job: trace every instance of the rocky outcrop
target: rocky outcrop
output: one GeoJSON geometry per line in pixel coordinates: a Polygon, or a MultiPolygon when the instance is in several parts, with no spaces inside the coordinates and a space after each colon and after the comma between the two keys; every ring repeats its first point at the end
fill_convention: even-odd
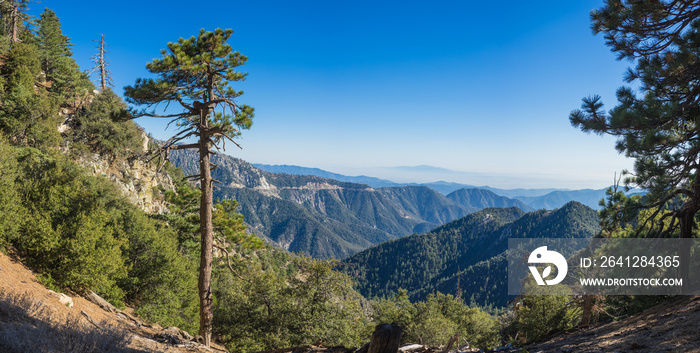
{"type": "Polygon", "coordinates": [[[63,293],[58,293],[52,290],[47,291],[57,298],[60,303],[70,308],[72,308],[74,304],[72,298],[69,296],[63,293]]]}
{"type": "Polygon", "coordinates": [[[164,200],[164,190],[175,190],[171,176],[163,171],[158,172],[155,163],[146,163],[140,159],[120,159],[110,160],[96,153],[79,157],[77,162],[87,168],[93,175],[107,178],[115,183],[119,188],[124,196],[136,206],[151,214],[160,214],[167,211],[167,206],[164,200]]]}

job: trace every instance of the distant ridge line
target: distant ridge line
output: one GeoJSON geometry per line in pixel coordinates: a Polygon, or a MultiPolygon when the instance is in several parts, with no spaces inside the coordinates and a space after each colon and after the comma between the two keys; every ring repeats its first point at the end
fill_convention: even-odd
{"type": "Polygon", "coordinates": [[[496,195],[518,200],[531,209],[546,209],[550,210],[558,208],[571,201],[577,201],[594,209],[600,209],[599,201],[605,197],[605,189],[587,189],[573,190],[552,188],[538,189],[527,189],[523,188],[509,189],[501,189],[488,186],[477,186],[452,182],[440,181],[424,183],[399,183],[388,180],[364,175],[358,176],[349,176],[316,168],[304,167],[284,164],[276,165],[253,163],[252,165],[262,170],[273,173],[281,173],[293,175],[307,175],[328,178],[340,181],[365,184],[373,188],[411,186],[426,186],[444,195],[448,195],[462,189],[476,189],[492,191],[496,195]]]}

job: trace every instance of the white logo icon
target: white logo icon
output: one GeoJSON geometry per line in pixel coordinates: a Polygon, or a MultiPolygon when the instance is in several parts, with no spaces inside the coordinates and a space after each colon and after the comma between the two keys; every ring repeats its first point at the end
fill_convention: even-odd
{"type": "Polygon", "coordinates": [[[565,258],[559,253],[555,251],[548,251],[545,245],[534,250],[530,255],[528,261],[530,263],[540,264],[545,263],[554,264],[557,268],[557,276],[553,279],[544,281],[543,279],[547,277],[552,273],[552,266],[547,266],[541,275],[535,266],[528,266],[538,285],[549,285],[554,285],[560,283],[565,277],[568,270],[568,266],[565,258]]]}

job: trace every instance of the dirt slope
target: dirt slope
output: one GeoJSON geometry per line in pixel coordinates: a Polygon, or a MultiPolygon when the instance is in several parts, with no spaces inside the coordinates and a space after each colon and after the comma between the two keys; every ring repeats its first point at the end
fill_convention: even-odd
{"type": "MultiPolygon", "coordinates": [[[[23,311],[22,315],[31,316],[32,326],[37,327],[36,323],[46,323],[47,325],[70,322],[88,327],[106,327],[111,326],[126,332],[126,336],[129,342],[125,350],[133,352],[227,352],[223,347],[215,345],[209,348],[190,341],[177,344],[156,342],[162,338],[168,338],[163,328],[156,324],[146,324],[132,314],[129,309],[118,312],[109,312],[90,301],[74,294],[66,293],[72,300],[74,306],[70,307],[60,302],[58,296],[47,289],[37,281],[35,276],[28,268],[6,255],[0,252],[0,299],[9,299],[21,303],[17,304],[5,303],[0,309],[0,326],[0,334],[12,324],[5,321],[14,316],[2,312],[2,308],[12,308],[16,311],[23,311]],[[27,306],[34,307],[30,311],[27,306]]],[[[0,346],[0,351],[5,351],[2,346],[0,346]]]]}
{"type": "Polygon", "coordinates": [[[530,353],[568,352],[577,353],[602,352],[636,353],[649,352],[700,352],[700,297],[683,296],[667,303],[660,304],[632,317],[623,320],[573,332],[554,338],[545,342],[527,347],[530,353]]]}

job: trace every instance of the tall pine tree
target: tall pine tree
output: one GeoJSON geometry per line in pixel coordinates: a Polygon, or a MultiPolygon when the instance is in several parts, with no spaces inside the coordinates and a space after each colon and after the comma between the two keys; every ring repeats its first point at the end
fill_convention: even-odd
{"type": "Polygon", "coordinates": [[[60,21],[57,15],[51,10],[46,8],[37,21],[37,41],[40,57],[41,69],[45,73],[47,81],[51,83],[50,91],[65,99],[74,98],[78,93],[78,88],[86,89],[87,78],[80,71],[72,56],[70,39],[62,33],[60,21]]]}
{"type": "MultiPolygon", "coordinates": [[[[620,59],[636,60],[636,67],[627,70],[626,81],[639,84],[638,92],[627,86],[617,90],[618,105],[608,112],[604,111],[600,96],[583,98],[582,109],[571,111],[570,122],[585,132],[618,136],[616,150],[635,160],[634,171],[625,181],[628,186],[637,186],[649,191],[645,198],[622,198],[624,205],[615,202],[616,210],[604,214],[627,213],[622,219],[630,220],[640,209],[654,210],[639,228],[649,230],[648,236],[666,236],[677,233],[683,238],[692,238],[696,215],[700,209],[700,4],[696,1],[678,1],[608,0],[605,6],[591,14],[594,33],[603,33],[607,43],[620,59]]],[[[689,247],[683,247],[681,257],[689,257],[689,247]]],[[[688,269],[686,265],[681,271],[682,278],[688,278],[688,269]]]]}
{"type": "Polygon", "coordinates": [[[158,114],[145,110],[135,115],[166,118],[178,123],[182,130],[160,146],[162,150],[195,148],[199,150],[200,173],[197,177],[201,186],[200,216],[201,253],[199,282],[200,308],[200,335],[204,337],[207,347],[211,342],[213,304],[211,281],[213,238],[212,214],[213,208],[213,181],[211,171],[213,165],[210,161],[211,149],[217,148],[227,140],[237,145],[233,140],[241,134],[241,129],[250,129],[254,112],[252,107],[237,103],[236,99],[244,92],[234,90],[229,83],[244,80],[247,74],[235,71],[236,67],[244,64],[248,58],[234,51],[227,41],[233,33],[231,29],[209,32],[202,29],[197,36],[186,39],[181,38],[175,43],[168,43],[168,49],[161,51],[162,57],[147,64],[148,71],[157,75],[158,79],[138,79],[134,86],[125,87],[125,95],[129,103],[154,107],[175,102],[181,106],[182,112],[158,114]],[[197,141],[193,143],[177,144],[194,136],[197,141]]]}
{"type": "Polygon", "coordinates": [[[0,3],[0,13],[2,17],[3,30],[3,34],[8,36],[12,43],[20,41],[21,34],[24,23],[29,17],[26,13],[28,0],[7,0],[0,3]]]}

